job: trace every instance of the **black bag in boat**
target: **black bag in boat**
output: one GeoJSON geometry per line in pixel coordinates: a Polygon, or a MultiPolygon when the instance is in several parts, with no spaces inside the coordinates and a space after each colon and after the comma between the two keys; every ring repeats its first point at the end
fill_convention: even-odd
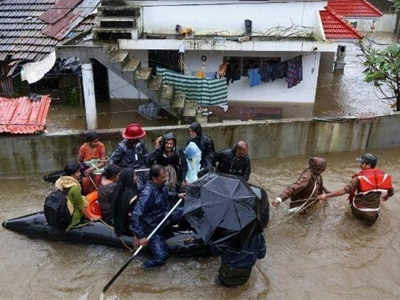
{"type": "Polygon", "coordinates": [[[57,190],[52,192],[46,197],[44,205],[44,213],[48,224],[55,227],[59,229],[65,230],[71,222],[72,218],[69,212],[67,205],[67,201],[66,196],[68,194],[69,188],[62,191],[57,189],[57,190]]]}

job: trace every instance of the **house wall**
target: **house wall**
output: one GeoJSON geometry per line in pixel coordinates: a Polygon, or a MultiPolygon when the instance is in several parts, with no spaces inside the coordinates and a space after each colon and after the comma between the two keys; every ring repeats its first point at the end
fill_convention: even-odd
{"type": "MultiPolygon", "coordinates": [[[[375,27],[374,31],[377,32],[388,32],[392,33],[394,31],[396,22],[396,14],[386,14],[376,20],[374,27],[375,27]]],[[[357,30],[364,32],[371,32],[371,26],[373,22],[373,20],[369,19],[346,19],[350,22],[357,22],[357,30]]]]}
{"type": "MultiPolygon", "coordinates": [[[[138,90],[133,86],[120,77],[109,69],[108,70],[109,89],[110,95],[110,99],[147,99],[147,96],[138,90]]],[[[148,64],[148,51],[132,51],[131,55],[137,57],[141,60],[141,65],[146,67],[148,64]]]]}
{"type": "MultiPolygon", "coordinates": [[[[247,77],[242,76],[241,80],[236,81],[228,86],[228,101],[253,102],[283,102],[306,103],[313,103],[315,99],[320,58],[320,53],[302,53],[303,57],[303,81],[296,86],[288,89],[286,79],[280,79],[253,87],[249,86],[247,77]]],[[[222,64],[224,56],[247,57],[281,57],[282,62],[298,55],[301,53],[269,52],[241,52],[237,51],[215,52],[195,52],[191,51],[185,53],[185,73],[189,75],[200,70],[202,66],[201,56],[206,55],[207,59],[204,69],[205,72],[216,72],[220,64],[222,64]]]]}
{"type": "MultiPolygon", "coordinates": [[[[152,33],[175,34],[175,28],[178,23],[183,27],[189,27],[193,29],[196,34],[210,34],[233,35],[239,35],[244,33],[244,20],[248,19],[252,20],[253,33],[263,33],[274,27],[280,26],[286,28],[297,26],[305,26],[300,30],[311,33],[317,24],[316,12],[324,7],[327,1],[309,2],[283,2],[275,3],[255,2],[248,4],[242,1],[230,5],[226,5],[226,1],[212,1],[213,5],[188,5],[187,1],[180,1],[177,5],[165,6],[167,1],[163,1],[164,6],[157,5],[153,7],[143,7],[143,30],[147,33],[152,33]]],[[[150,5],[146,2],[137,1],[136,4],[150,5]]]]}

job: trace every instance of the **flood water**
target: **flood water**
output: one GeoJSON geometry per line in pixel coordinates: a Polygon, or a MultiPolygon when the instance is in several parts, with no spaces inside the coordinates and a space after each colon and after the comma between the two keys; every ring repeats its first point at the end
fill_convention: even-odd
{"type": "MultiPolygon", "coordinates": [[[[185,259],[181,258],[170,258],[165,266],[151,271],[145,271],[140,268],[141,258],[131,264],[114,284],[104,299],[296,299],[400,299],[400,234],[400,209],[399,198],[397,194],[382,206],[381,216],[373,227],[367,228],[351,216],[345,197],[329,200],[325,205],[319,204],[314,212],[306,216],[300,216],[287,220],[287,203],[283,203],[279,209],[271,208],[271,220],[266,235],[268,249],[266,258],[257,262],[248,283],[238,288],[226,288],[215,286],[214,280],[219,264],[218,259],[212,258],[185,259]]],[[[0,228],[0,299],[98,299],[103,286],[125,262],[129,255],[128,251],[93,245],[77,245],[28,238],[0,228]]],[[[39,178],[0,178],[0,221],[40,210],[45,196],[50,190],[50,186],[39,178]]],[[[263,186],[272,199],[306,167],[308,158],[303,156],[286,159],[253,160],[251,182],[263,186]]],[[[323,175],[327,187],[332,190],[342,188],[359,166],[354,160],[360,153],[325,154],[328,161],[328,169],[323,175]]],[[[400,163],[400,149],[374,152],[379,156],[379,166],[392,174],[395,186],[400,179],[400,172],[397,168],[400,163]]]]}

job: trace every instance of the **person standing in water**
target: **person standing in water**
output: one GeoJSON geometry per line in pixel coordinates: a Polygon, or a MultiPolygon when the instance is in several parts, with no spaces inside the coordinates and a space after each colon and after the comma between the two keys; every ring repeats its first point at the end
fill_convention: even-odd
{"type": "MultiPolygon", "coordinates": [[[[277,207],[284,201],[290,198],[290,209],[299,209],[309,201],[316,199],[318,195],[328,192],[324,186],[323,181],[321,174],[325,171],[327,164],[326,160],[323,158],[317,157],[313,157],[309,159],[309,167],[302,172],[297,181],[287,187],[276,199],[272,201],[272,206],[277,207]]],[[[314,203],[318,203],[315,200],[314,203]]]]}
{"type": "Polygon", "coordinates": [[[356,160],[360,162],[361,171],[353,175],[351,181],[342,189],[329,193],[320,195],[318,198],[321,200],[326,200],[329,198],[341,196],[345,194],[349,194],[348,200],[349,200],[352,213],[354,216],[365,223],[370,226],[374,224],[379,217],[380,205],[380,201],[385,201],[394,194],[391,175],[384,172],[376,167],[377,161],[377,157],[371,153],[366,153],[356,160]]]}

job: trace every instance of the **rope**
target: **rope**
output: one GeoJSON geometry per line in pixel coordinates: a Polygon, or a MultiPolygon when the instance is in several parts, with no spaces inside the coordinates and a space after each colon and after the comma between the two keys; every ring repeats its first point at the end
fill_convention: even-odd
{"type": "Polygon", "coordinates": [[[269,231],[281,224],[284,223],[285,223],[292,218],[300,213],[313,206],[318,200],[318,198],[313,196],[317,189],[317,182],[315,182],[313,190],[309,197],[305,199],[301,199],[293,201],[292,202],[294,203],[302,201],[306,201],[301,206],[297,207],[296,206],[296,211],[294,213],[284,220],[278,223],[273,226],[268,228],[267,231],[269,231]]]}
{"type": "Polygon", "coordinates": [[[296,216],[300,213],[311,207],[316,203],[318,202],[318,198],[314,197],[312,201],[307,202],[301,206],[300,206],[298,210],[284,220],[278,223],[273,226],[267,228],[267,232],[279,226],[283,223],[285,223],[291,219],[296,216]]]}

